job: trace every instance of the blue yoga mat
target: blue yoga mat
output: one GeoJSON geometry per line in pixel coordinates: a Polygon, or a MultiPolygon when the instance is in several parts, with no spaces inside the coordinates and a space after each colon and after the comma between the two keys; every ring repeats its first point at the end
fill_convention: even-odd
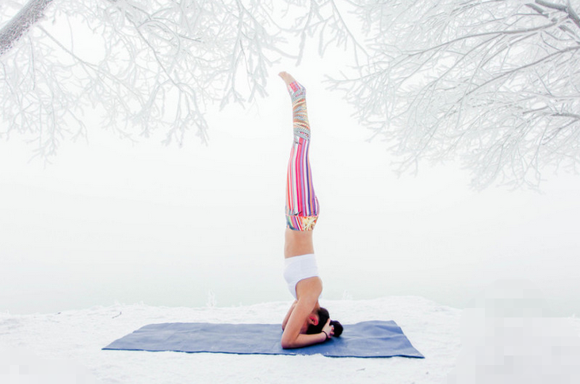
{"type": "Polygon", "coordinates": [[[399,326],[393,321],[368,321],[350,325],[345,325],[342,337],[334,338],[324,343],[297,349],[282,349],[280,345],[282,332],[280,324],[224,324],[202,323],[168,323],[147,325],[109,344],[102,350],[161,351],[170,351],[194,353],[262,354],[271,355],[307,355],[320,354],[330,357],[341,357],[380,358],[397,356],[423,358],[422,354],[413,347],[399,326]]]}

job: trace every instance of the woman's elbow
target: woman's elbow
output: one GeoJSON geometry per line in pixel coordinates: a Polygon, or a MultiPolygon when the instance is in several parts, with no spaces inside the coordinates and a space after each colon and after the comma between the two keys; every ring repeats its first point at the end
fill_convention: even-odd
{"type": "Polygon", "coordinates": [[[293,343],[289,340],[282,338],[281,343],[281,347],[284,349],[290,349],[295,348],[294,343],[293,343]]]}

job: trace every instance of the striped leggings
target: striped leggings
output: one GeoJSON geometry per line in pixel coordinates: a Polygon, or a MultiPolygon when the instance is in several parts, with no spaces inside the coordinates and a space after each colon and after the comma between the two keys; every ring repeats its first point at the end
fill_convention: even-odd
{"type": "Polygon", "coordinates": [[[312,176],[309,159],[310,129],[308,120],[305,96],[306,92],[305,88],[297,82],[293,82],[288,86],[288,90],[291,96],[293,112],[293,128],[294,138],[287,171],[286,206],[286,211],[287,227],[296,231],[309,231],[313,230],[318,218],[319,207],[318,200],[315,194],[312,180],[312,176]]]}

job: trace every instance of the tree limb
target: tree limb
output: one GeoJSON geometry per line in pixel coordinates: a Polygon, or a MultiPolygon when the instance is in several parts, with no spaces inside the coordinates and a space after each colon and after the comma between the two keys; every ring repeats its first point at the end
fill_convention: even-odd
{"type": "Polygon", "coordinates": [[[29,30],[31,26],[44,16],[44,12],[47,7],[53,0],[29,0],[27,4],[0,30],[0,56],[1,56],[12,48],[17,41],[29,30]]]}

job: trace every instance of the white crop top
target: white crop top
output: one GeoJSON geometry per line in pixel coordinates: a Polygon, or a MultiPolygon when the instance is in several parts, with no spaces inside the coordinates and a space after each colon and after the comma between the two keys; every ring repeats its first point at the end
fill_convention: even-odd
{"type": "Polygon", "coordinates": [[[304,255],[296,256],[285,259],[284,277],[287,283],[290,293],[297,299],[296,287],[297,283],[302,280],[310,277],[319,276],[318,272],[318,268],[314,254],[308,254],[304,255]]]}

